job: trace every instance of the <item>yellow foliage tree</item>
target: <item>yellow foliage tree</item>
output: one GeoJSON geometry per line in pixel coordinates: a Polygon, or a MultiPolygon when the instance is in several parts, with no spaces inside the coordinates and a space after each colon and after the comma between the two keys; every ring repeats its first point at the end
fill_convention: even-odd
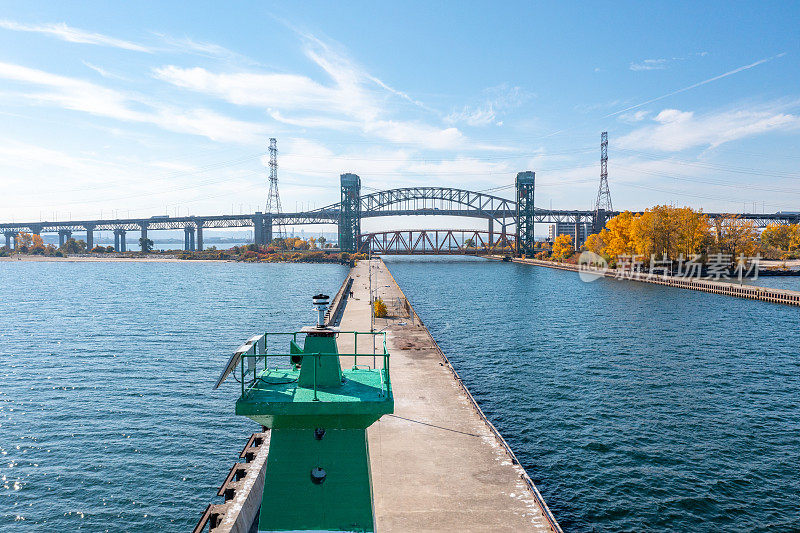
{"type": "Polygon", "coordinates": [[[19,232],[16,237],[16,246],[18,249],[23,248],[27,251],[32,246],[33,240],[31,234],[23,232],[19,232]]]}
{"type": "Polygon", "coordinates": [[[556,259],[564,259],[572,255],[574,246],[572,236],[567,234],[561,234],[556,237],[552,249],[552,257],[556,259]]]}
{"type": "Polygon", "coordinates": [[[605,253],[613,257],[617,257],[620,255],[630,255],[634,253],[635,249],[631,233],[634,220],[634,216],[630,211],[626,211],[606,222],[606,228],[600,234],[602,239],[606,244],[605,253]]]}
{"type": "Polygon", "coordinates": [[[605,253],[606,244],[604,238],[608,233],[605,229],[598,234],[592,234],[587,237],[583,245],[583,249],[591,251],[599,255],[605,253]]]}
{"type": "Polygon", "coordinates": [[[374,316],[378,318],[385,318],[388,314],[388,310],[386,305],[381,298],[377,298],[374,302],[374,316]]]}
{"type": "Polygon", "coordinates": [[[675,261],[681,255],[688,257],[701,252],[710,240],[710,226],[707,216],[688,207],[678,208],[667,206],[656,206],[642,213],[636,214],[626,211],[608,221],[604,230],[588,239],[585,248],[599,254],[617,258],[622,255],[643,255],[647,261],[653,254],[660,259],[664,256],[675,261]]]}
{"type": "Polygon", "coordinates": [[[789,232],[789,250],[791,251],[800,250],[800,224],[793,224],[789,232]]]}
{"type": "Polygon", "coordinates": [[[796,225],[783,225],[775,223],[771,223],[765,228],[761,234],[761,240],[764,245],[777,248],[781,250],[789,250],[791,246],[791,241],[793,232],[796,233],[796,229],[800,226],[796,225]]]}
{"type": "Polygon", "coordinates": [[[757,225],[751,220],[747,220],[741,219],[736,216],[730,216],[724,218],[715,220],[716,242],[716,248],[719,253],[731,254],[733,260],[741,254],[748,257],[756,255],[759,251],[759,235],[757,225]]]}

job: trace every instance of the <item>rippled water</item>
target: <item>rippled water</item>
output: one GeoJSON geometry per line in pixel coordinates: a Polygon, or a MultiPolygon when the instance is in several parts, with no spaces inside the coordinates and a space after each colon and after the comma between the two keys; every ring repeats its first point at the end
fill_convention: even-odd
{"type": "Polygon", "coordinates": [[[309,297],[319,291],[337,291],[347,268],[336,265],[204,263],[58,263],[0,262],[0,531],[189,531],[212,498],[251,432],[259,426],[232,413],[237,392],[233,383],[218,391],[210,390],[229,354],[257,330],[297,328],[299,316],[314,320],[309,297]]]}
{"type": "Polygon", "coordinates": [[[395,259],[386,259],[394,275],[487,414],[510,443],[566,531],[712,531],[800,531],[800,308],[647,284],[606,279],[584,284],[574,273],[524,265],[464,259],[395,259]]]}

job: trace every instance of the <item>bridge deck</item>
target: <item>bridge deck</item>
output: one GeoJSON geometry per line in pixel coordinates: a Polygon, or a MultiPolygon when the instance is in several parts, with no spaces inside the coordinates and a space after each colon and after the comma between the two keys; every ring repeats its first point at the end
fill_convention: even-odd
{"type": "MultiPolygon", "coordinates": [[[[377,531],[547,531],[552,530],[536,498],[524,481],[524,470],[512,462],[502,443],[483,420],[446,365],[424,326],[408,318],[376,319],[376,330],[386,329],[396,413],[385,416],[368,429],[377,531]]],[[[369,281],[369,262],[361,260],[352,271],[354,297],[349,300],[341,324],[342,330],[370,330],[369,281]]],[[[378,286],[378,296],[390,301],[405,297],[383,262],[378,259],[372,261],[373,286],[378,286]]],[[[340,351],[346,353],[353,349],[343,334],[340,338],[340,351]]]]}

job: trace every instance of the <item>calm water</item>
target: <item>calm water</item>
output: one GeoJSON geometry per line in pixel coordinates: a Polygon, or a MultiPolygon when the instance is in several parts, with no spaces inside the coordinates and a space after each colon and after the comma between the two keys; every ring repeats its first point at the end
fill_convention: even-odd
{"type": "Polygon", "coordinates": [[[309,297],[319,291],[337,291],[347,268],[335,265],[200,263],[32,263],[0,262],[0,531],[189,531],[212,498],[251,432],[259,426],[234,414],[235,382],[215,392],[210,389],[231,352],[257,330],[296,328],[298,316],[314,320],[309,297]]]}
{"type": "Polygon", "coordinates": [[[487,414],[510,443],[566,531],[714,531],[800,531],[800,308],[625,281],[603,280],[583,284],[574,273],[522,265],[473,260],[402,260],[386,260],[402,287],[487,414]]]}
{"type": "MultiPolygon", "coordinates": [[[[800,309],[644,284],[604,280],[584,285],[573,273],[479,260],[390,260],[392,271],[485,410],[512,445],[567,531],[748,531],[770,526],[777,531],[800,530],[800,482],[795,475],[800,465],[800,309]]],[[[74,530],[101,531],[187,531],[197,520],[255,425],[233,414],[234,383],[216,392],[210,388],[228,354],[255,330],[296,328],[298,316],[313,319],[308,297],[319,290],[336,291],[347,269],[333,265],[202,263],[0,263],[0,531],[74,530]]]]}

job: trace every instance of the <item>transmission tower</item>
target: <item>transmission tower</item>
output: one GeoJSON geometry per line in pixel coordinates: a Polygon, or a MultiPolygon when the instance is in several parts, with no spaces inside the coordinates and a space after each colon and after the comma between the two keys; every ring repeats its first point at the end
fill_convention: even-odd
{"type": "MultiPolygon", "coordinates": [[[[281,203],[278,189],[277,162],[277,143],[276,138],[269,138],[269,156],[270,154],[269,167],[270,171],[269,176],[269,191],[266,212],[272,215],[281,214],[281,203]]],[[[286,238],[285,226],[279,221],[274,224],[273,238],[286,238]]]]}
{"type": "Polygon", "coordinates": [[[595,210],[598,211],[601,209],[608,211],[613,211],[612,203],[608,183],[608,174],[607,170],[608,154],[608,136],[607,132],[601,132],[601,169],[600,184],[596,202],[595,210]]]}
{"type": "Polygon", "coordinates": [[[608,159],[608,136],[607,132],[601,132],[601,169],[600,184],[596,201],[594,218],[593,223],[593,233],[599,233],[605,225],[607,217],[607,213],[613,211],[612,203],[608,183],[607,163],[608,159]]]}

